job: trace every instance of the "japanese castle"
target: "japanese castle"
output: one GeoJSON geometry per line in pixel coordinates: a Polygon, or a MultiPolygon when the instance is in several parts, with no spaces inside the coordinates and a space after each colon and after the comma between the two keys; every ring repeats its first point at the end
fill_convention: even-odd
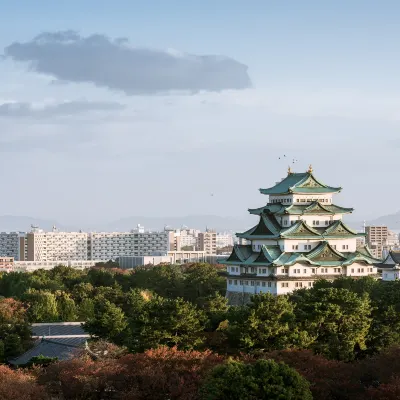
{"type": "Polygon", "coordinates": [[[364,237],[365,233],[357,233],[343,223],[342,219],[345,214],[352,213],[353,209],[341,207],[333,203],[333,195],[340,192],[343,188],[327,186],[314,176],[311,165],[307,172],[294,174],[289,167],[287,176],[271,188],[260,189],[261,194],[270,196],[267,205],[248,211],[260,219],[257,225],[245,232],[236,234],[242,244],[236,245],[228,258],[219,262],[227,266],[227,296],[231,304],[242,304],[248,301],[253,294],[268,292],[274,294],[287,294],[297,289],[312,287],[315,280],[323,278],[331,280],[341,276],[360,277],[370,275],[377,276],[377,269],[374,264],[381,261],[375,258],[366,246],[357,247],[357,238],[364,237]]]}

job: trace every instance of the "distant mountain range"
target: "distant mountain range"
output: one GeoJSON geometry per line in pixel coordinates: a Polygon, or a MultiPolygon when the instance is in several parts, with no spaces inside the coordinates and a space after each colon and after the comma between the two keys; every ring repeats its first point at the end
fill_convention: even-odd
{"type": "MultiPolygon", "coordinates": [[[[191,215],[183,217],[151,217],[135,216],[123,218],[109,223],[100,222],[87,228],[87,226],[67,225],[62,224],[54,220],[41,219],[27,216],[7,216],[0,216],[0,231],[6,232],[15,231],[29,231],[32,224],[38,226],[42,229],[47,230],[51,230],[54,225],[61,231],[95,230],[98,231],[128,231],[134,228],[139,224],[145,227],[146,230],[162,230],[166,226],[176,229],[186,226],[190,228],[204,230],[207,228],[214,229],[218,231],[242,231],[254,226],[257,220],[255,216],[247,215],[241,218],[237,217],[223,217],[212,215],[191,215]]],[[[367,225],[385,225],[394,230],[400,230],[400,210],[399,212],[374,219],[366,221],[367,225]]],[[[346,220],[348,225],[354,229],[360,230],[363,224],[363,221],[346,220]]]]}

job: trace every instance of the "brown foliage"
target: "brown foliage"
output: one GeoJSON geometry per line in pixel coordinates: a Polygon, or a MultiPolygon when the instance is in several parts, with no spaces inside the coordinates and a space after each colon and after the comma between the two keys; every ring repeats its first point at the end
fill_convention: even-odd
{"type": "Polygon", "coordinates": [[[0,365],[0,400],[41,400],[48,399],[43,388],[38,385],[32,375],[19,370],[15,371],[3,365],[0,365]]]}
{"type": "Polygon", "coordinates": [[[44,374],[40,377],[39,382],[47,385],[54,395],[59,395],[58,390],[68,399],[110,399],[115,398],[129,400],[153,399],[155,400],[168,398],[179,400],[191,400],[197,399],[197,392],[204,376],[213,366],[223,362],[223,358],[208,351],[204,352],[191,351],[187,352],[162,347],[155,350],[151,350],[138,354],[129,354],[118,359],[94,361],[88,359],[84,359],[62,362],[48,367],[44,374]]]}
{"type": "Polygon", "coordinates": [[[26,309],[22,303],[12,298],[4,298],[0,300],[0,323],[20,323],[26,319],[26,309]]]}

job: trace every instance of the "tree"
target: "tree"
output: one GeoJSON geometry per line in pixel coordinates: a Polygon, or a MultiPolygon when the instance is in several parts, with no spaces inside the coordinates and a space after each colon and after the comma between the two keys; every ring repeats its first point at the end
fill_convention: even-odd
{"type": "Polygon", "coordinates": [[[215,367],[201,389],[201,397],[205,400],[249,400],[253,399],[280,400],[312,400],[312,395],[309,388],[309,383],[293,369],[282,363],[277,363],[271,360],[259,360],[252,364],[247,364],[237,361],[230,360],[226,363],[215,367]]]}
{"type": "Polygon", "coordinates": [[[32,322],[53,322],[58,320],[59,318],[56,296],[52,293],[47,291],[38,291],[33,289],[28,291],[26,298],[30,305],[29,310],[28,308],[29,317],[32,322]]]}
{"type": "Polygon", "coordinates": [[[89,318],[84,325],[85,328],[90,334],[95,335],[101,338],[109,340],[118,344],[121,344],[123,340],[121,333],[125,331],[128,326],[126,317],[122,309],[107,300],[99,300],[95,302],[95,312],[93,318],[89,318]]]}
{"type": "Polygon", "coordinates": [[[94,302],[91,298],[87,298],[82,300],[78,307],[78,317],[80,321],[86,321],[95,317],[95,309],[94,302]]]}
{"type": "Polygon", "coordinates": [[[196,302],[200,299],[207,297],[216,293],[225,294],[226,288],[226,282],[224,278],[218,275],[217,269],[212,265],[203,263],[205,264],[193,264],[188,266],[185,271],[185,287],[184,298],[189,301],[196,302]]]}
{"type": "Polygon", "coordinates": [[[11,272],[7,273],[0,274],[0,296],[9,297],[21,298],[25,292],[29,289],[30,283],[31,275],[27,273],[17,272],[11,272]]]}
{"type": "Polygon", "coordinates": [[[78,315],[78,311],[74,301],[70,296],[70,295],[64,292],[60,292],[62,293],[58,293],[57,300],[57,306],[59,317],[61,321],[68,322],[76,321],[78,315]]]}
{"type": "Polygon", "coordinates": [[[89,283],[90,283],[95,287],[103,286],[106,287],[110,287],[114,285],[115,283],[114,273],[111,271],[106,269],[92,268],[91,268],[88,273],[87,275],[87,279],[89,283]]]}
{"type": "Polygon", "coordinates": [[[342,360],[351,360],[355,358],[357,351],[365,349],[367,336],[371,323],[370,315],[372,310],[368,294],[358,295],[346,289],[329,288],[313,289],[296,291],[291,297],[293,302],[296,306],[295,310],[297,321],[303,330],[307,331],[313,341],[311,347],[317,352],[325,355],[330,358],[342,360]]]}
{"type": "Polygon", "coordinates": [[[41,400],[48,399],[44,391],[44,388],[39,386],[35,381],[34,376],[21,370],[12,370],[4,365],[0,365],[0,399],[15,400],[41,400]]]}
{"type": "Polygon", "coordinates": [[[26,309],[22,303],[16,300],[9,298],[5,299],[0,299],[0,338],[1,344],[0,357],[0,361],[9,357],[17,355],[29,346],[31,333],[29,329],[29,324],[26,312],[26,309]]]}
{"type": "Polygon", "coordinates": [[[308,345],[308,338],[306,333],[298,329],[296,322],[294,311],[294,307],[286,296],[275,296],[268,293],[253,296],[249,305],[240,309],[239,314],[235,312],[228,317],[230,324],[228,334],[233,345],[237,344],[241,348],[249,351],[256,350],[269,351],[304,345],[308,345]]]}
{"type": "Polygon", "coordinates": [[[131,272],[131,277],[132,287],[146,289],[150,290],[163,297],[173,298],[182,297],[184,293],[184,276],[182,267],[177,265],[160,265],[156,266],[137,268],[131,272]]]}
{"type": "Polygon", "coordinates": [[[187,302],[180,298],[176,299],[167,299],[157,296],[155,296],[143,304],[141,310],[138,314],[129,316],[129,324],[131,331],[131,337],[127,346],[134,351],[142,351],[164,345],[171,347],[177,346],[180,349],[192,349],[202,344],[204,339],[203,333],[206,319],[204,313],[191,303],[187,302]]]}
{"type": "Polygon", "coordinates": [[[85,282],[81,282],[74,286],[72,290],[72,297],[78,304],[84,300],[93,297],[94,289],[93,285],[91,283],[85,282]]]}

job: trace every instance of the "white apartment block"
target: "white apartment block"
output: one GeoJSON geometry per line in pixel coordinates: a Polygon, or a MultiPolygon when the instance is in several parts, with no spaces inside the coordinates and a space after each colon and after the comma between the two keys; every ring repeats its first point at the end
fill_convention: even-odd
{"type": "Polygon", "coordinates": [[[223,248],[227,247],[235,245],[234,244],[234,239],[232,234],[228,233],[217,233],[216,240],[216,247],[219,248],[223,248]]]}
{"type": "Polygon", "coordinates": [[[95,233],[93,232],[89,234],[88,243],[89,253],[90,259],[104,259],[109,260],[124,256],[142,256],[161,255],[166,254],[169,250],[169,234],[167,231],[157,232],[148,232],[140,233],[136,231],[130,232],[107,232],[95,233]]]}
{"type": "Polygon", "coordinates": [[[26,238],[27,244],[27,260],[32,261],[58,261],[81,260],[88,260],[88,234],[83,232],[58,232],[54,228],[52,232],[47,232],[37,229],[35,229],[28,233],[26,238]]]}
{"type": "Polygon", "coordinates": [[[169,232],[145,232],[142,228],[126,232],[60,232],[54,227],[52,232],[47,232],[34,227],[29,233],[0,233],[0,257],[12,257],[17,261],[31,261],[56,263],[72,261],[99,260],[108,260],[123,256],[140,256],[165,255],[170,249],[169,241],[170,237],[169,232]]]}

